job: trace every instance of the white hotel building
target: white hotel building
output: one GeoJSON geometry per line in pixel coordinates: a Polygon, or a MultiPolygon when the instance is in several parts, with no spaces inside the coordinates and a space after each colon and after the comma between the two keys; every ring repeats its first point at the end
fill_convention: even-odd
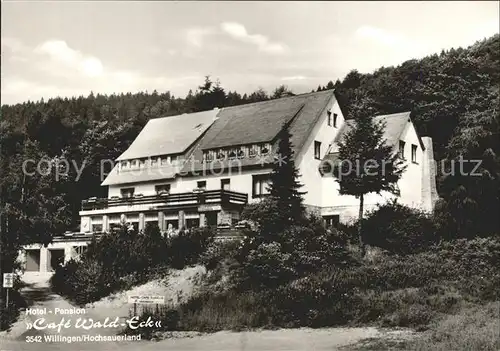
{"type": "MultiPolygon", "coordinates": [[[[277,134],[284,123],[289,126],[295,161],[301,175],[300,181],[304,186],[300,191],[305,191],[304,202],[307,208],[320,214],[328,224],[348,221],[358,216],[358,200],[351,196],[339,195],[338,184],[332,176],[322,173],[322,165],[338,157],[337,142],[352,125],[352,121],[345,120],[333,89],[319,92],[287,97],[279,99],[150,120],[127,150],[118,158],[115,166],[101,185],[108,187],[108,197],[103,199],[91,198],[82,202],[80,233],[67,238],[60,243],[56,241],[47,248],[32,247],[26,248],[41,251],[33,256],[27,251],[27,266],[33,270],[51,270],[51,250],[59,250],[58,256],[66,260],[74,255],[75,247],[84,244],[94,233],[105,232],[121,222],[128,222],[141,230],[148,223],[157,223],[162,233],[174,228],[188,228],[209,225],[219,227],[221,233],[230,233],[238,221],[243,206],[265,196],[277,146],[277,134]]],[[[437,198],[431,137],[419,137],[410,118],[410,112],[373,117],[385,123],[385,137],[388,143],[402,154],[408,166],[398,184],[400,190],[399,203],[429,211],[437,198]]],[[[370,194],[364,198],[367,211],[393,198],[391,194],[370,194]]]]}

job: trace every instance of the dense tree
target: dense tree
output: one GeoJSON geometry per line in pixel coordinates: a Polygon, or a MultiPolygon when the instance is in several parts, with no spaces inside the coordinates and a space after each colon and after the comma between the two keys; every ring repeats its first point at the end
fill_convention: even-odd
{"type": "Polygon", "coordinates": [[[445,199],[440,210],[440,215],[445,217],[446,225],[441,235],[448,236],[452,232],[454,236],[465,237],[497,235],[500,228],[496,213],[500,207],[499,191],[500,187],[500,147],[499,98],[498,93],[493,95],[491,102],[482,108],[470,111],[464,116],[456,133],[450,141],[447,150],[447,157],[444,161],[445,173],[440,179],[441,190],[445,199]]]}
{"type": "Polygon", "coordinates": [[[281,85],[275,89],[271,97],[271,99],[275,99],[284,97],[296,95],[285,85],[281,85]]]}
{"type": "Polygon", "coordinates": [[[348,129],[339,142],[339,162],[333,166],[334,175],[340,186],[339,194],[356,196],[359,200],[358,236],[361,249],[364,255],[364,247],[362,237],[362,225],[364,206],[364,195],[371,193],[379,194],[383,191],[399,195],[397,184],[405,168],[401,163],[398,156],[393,150],[393,146],[387,144],[383,136],[385,126],[377,123],[370,117],[357,117],[352,128],[348,129]]]}

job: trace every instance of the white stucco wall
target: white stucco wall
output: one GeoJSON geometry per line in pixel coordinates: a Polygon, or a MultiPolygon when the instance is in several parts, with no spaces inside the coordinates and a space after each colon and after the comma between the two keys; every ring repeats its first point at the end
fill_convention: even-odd
{"type": "Polygon", "coordinates": [[[230,179],[229,190],[237,192],[249,194],[249,201],[252,201],[252,186],[253,184],[252,175],[267,174],[271,172],[271,168],[258,168],[253,170],[233,170],[227,173],[222,173],[216,169],[213,173],[207,171],[204,175],[179,177],[173,180],[162,180],[146,183],[126,184],[109,186],[108,193],[108,197],[117,196],[121,196],[120,189],[124,188],[135,187],[134,193],[137,194],[141,193],[145,196],[156,195],[155,186],[162,184],[171,184],[171,194],[191,192],[197,187],[197,181],[206,181],[206,190],[217,190],[221,189],[221,179],[230,179]]]}
{"type": "Polygon", "coordinates": [[[420,208],[422,199],[422,174],[423,160],[423,151],[419,141],[417,133],[414,127],[413,123],[409,123],[401,136],[401,140],[405,141],[404,157],[406,160],[407,167],[398,183],[400,191],[400,197],[398,198],[398,202],[411,207],[420,208]],[[411,153],[412,145],[417,145],[416,159],[416,163],[412,163],[411,153]]]}
{"type": "MultiPolygon", "coordinates": [[[[424,155],[415,129],[413,123],[408,123],[406,128],[401,135],[401,140],[405,141],[405,145],[404,156],[406,160],[407,168],[398,183],[401,195],[397,197],[391,193],[383,192],[379,195],[374,193],[368,194],[364,197],[364,207],[365,213],[374,209],[380,204],[383,204],[395,198],[401,203],[411,207],[421,208],[422,198],[422,169],[424,162],[424,155]],[[416,157],[417,163],[413,163],[411,159],[411,145],[417,145],[417,150],[416,157]]],[[[325,176],[321,179],[322,189],[322,215],[327,215],[336,214],[340,215],[340,220],[344,222],[357,218],[359,210],[359,200],[353,196],[339,194],[339,185],[333,176],[325,176]]],[[[399,149],[399,145],[395,145],[395,150],[399,149]]]]}
{"type": "Polygon", "coordinates": [[[299,155],[297,155],[296,162],[301,175],[300,182],[305,186],[299,190],[308,192],[304,196],[304,204],[319,207],[322,205],[322,198],[324,190],[322,187],[322,178],[318,168],[322,159],[325,155],[339,130],[342,126],[344,122],[344,117],[339,105],[335,97],[333,97],[321,115],[317,123],[299,155]],[[328,110],[331,110],[333,119],[333,114],[338,114],[336,127],[328,125],[328,110]],[[314,158],[314,141],[321,141],[321,152],[319,160],[314,158]]]}

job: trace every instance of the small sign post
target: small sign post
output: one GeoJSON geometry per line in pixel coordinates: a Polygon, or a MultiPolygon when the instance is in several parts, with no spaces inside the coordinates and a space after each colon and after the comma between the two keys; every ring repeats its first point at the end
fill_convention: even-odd
{"type": "Polygon", "coordinates": [[[14,278],[14,274],[12,273],[4,273],[3,276],[3,287],[6,288],[6,308],[8,308],[9,298],[9,289],[12,288],[13,288],[14,278]]]}

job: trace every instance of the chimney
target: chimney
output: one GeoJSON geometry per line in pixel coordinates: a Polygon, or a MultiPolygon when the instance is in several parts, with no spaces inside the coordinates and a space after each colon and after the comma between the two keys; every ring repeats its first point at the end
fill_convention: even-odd
{"type": "Polygon", "coordinates": [[[422,206],[424,210],[428,211],[432,211],[436,202],[440,198],[437,192],[436,183],[436,164],[434,159],[432,137],[421,137],[423,145],[424,143],[425,150],[423,150],[422,180],[422,206]]]}

